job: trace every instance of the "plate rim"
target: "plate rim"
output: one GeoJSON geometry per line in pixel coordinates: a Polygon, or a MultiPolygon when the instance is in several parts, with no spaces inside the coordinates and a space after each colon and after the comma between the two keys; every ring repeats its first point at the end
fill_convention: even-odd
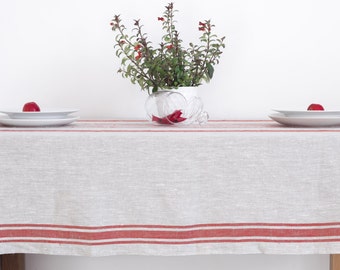
{"type": "Polygon", "coordinates": [[[3,116],[5,117],[0,117],[0,124],[4,126],[19,127],[32,127],[55,126],[60,126],[71,123],[79,119],[81,117],[77,116],[69,116],[62,118],[34,118],[36,119],[28,118],[24,119],[11,118],[7,116],[3,116]]]}
{"type": "Polygon", "coordinates": [[[297,114],[295,115],[301,114],[306,115],[311,114],[309,115],[316,114],[325,115],[329,114],[333,115],[335,114],[339,114],[340,116],[340,110],[288,110],[272,109],[272,111],[273,111],[284,114],[297,114]]]}
{"type": "Polygon", "coordinates": [[[11,110],[0,110],[0,113],[4,114],[13,119],[56,119],[59,117],[67,115],[78,112],[79,110],[80,109],[70,108],[59,108],[61,109],[54,108],[50,108],[50,109],[46,108],[46,109],[39,111],[31,111],[27,112],[11,110]]]}
{"type": "Polygon", "coordinates": [[[268,117],[277,122],[284,125],[288,126],[294,126],[299,127],[297,126],[304,127],[317,127],[336,126],[340,126],[340,117],[312,117],[290,117],[283,115],[279,113],[275,113],[273,114],[269,114],[268,117]],[[285,120],[299,121],[303,121],[305,123],[293,123],[289,124],[281,122],[280,123],[280,119],[285,120]],[[328,121],[335,120],[335,124],[334,122],[327,124],[323,124],[311,123],[309,122],[318,121],[328,121]]]}

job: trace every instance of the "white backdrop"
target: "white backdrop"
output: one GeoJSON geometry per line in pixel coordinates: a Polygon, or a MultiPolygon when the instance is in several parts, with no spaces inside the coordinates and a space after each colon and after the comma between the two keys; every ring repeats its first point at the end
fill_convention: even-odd
{"type": "MultiPolygon", "coordinates": [[[[283,1],[263,0],[231,0],[225,1],[211,0],[207,3],[191,0],[175,2],[175,6],[179,11],[177,19],[182,38],[185,42],[196,41],[198,37],[197,24],[199,20],[212,19],[217,33],[226,36],[226,48],[211,83],[202,85],[200,92],[211,118],[266,118],[273,108],[288,109],[306,109],[310,103],[321,103],[328,109],[340,109],[340,51],[340,15],[340,2],[336,0],[287,0],[283,1]]],[[[42,107],[69,107],[81,109],[79,115],[84,118],[145,118],[144,104],[147,94],[116,73],[120,61],[114,56],[113,45],[114,34],[109,24],[114,14],[120,14],[129,28],[133,27],[133,19],[141,19],[148,34],[157,42],[160,35],[160,24],[157,20],[168,1],[160,0],[137,1],[131,0],[118,1],[114,0],[0,0],[0,108],[21,108],[23,103],[34,100],[42,107]]]]}
{"type": "MultiPolygon", "coordinates": [[[[328,110],[340,110],[340,34],[340,2],[336,0],[211,0],[207,2],[189,0],[175,1],[175,7],[180,11],[177,15],[178,27],[185,42],[194,41],[198,38],[197,24],[199,20],[211,19],[216,26],[216,33],[226,36],[226,48],[211,83],[201,86],[200,93],[210,117],[215,119],[228,118],[268,119],[267,115],[275,108],[304,110],[311,103],[321,103],[328,110]]],[[[120,61],[114,56],[113,45],[114,36],[109,24],[114,14],[121,14],[127,27],[132,27],[133,19],[142,19],[146,31],[157,42],[160,32],[160,25],[156,18],[162,15],[163,7],[169,2],[162,0],[135,1],[131,0],[0,0],[0,108],[21,108],[25,102],[36,101],[42,108],[53,107],[66,107],[79,108],[80,118],[145,118],[144,104],[147,94],[116,73],[120,61]]]]}

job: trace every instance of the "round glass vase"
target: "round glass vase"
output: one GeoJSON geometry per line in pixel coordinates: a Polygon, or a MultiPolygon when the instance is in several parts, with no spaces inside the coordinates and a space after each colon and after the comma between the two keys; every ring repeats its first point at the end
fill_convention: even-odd
{"type": "Polygon", "coordinates": [[[160,90],[150,95],[149,96],[146,101],[145,106],[148,118],[153,124],[168,125],[186,125],[195,123],[202,124],[206,123],[208,119],[208,113],[203,110],[203,103],[201,99],[198,95],[198,91],[197,87],[181,87],[177,89],[165,90],[160,90]]]}

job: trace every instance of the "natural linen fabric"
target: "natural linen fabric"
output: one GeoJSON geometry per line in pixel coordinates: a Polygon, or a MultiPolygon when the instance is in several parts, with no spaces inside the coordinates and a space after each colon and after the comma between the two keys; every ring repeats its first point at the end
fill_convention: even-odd
{"type": "Polygon", "coordinates": [[[182,127],[170,126],[158,126],[142,121],[97,120],[93,121],[79,121],[68,126],[44,128],[15,128],[0,126],[0,253],[28,253],[99,256],[123,254],[158,255],[229,254],[259,253],[276,254],[325,254],[340,253],[340,128],[297,128],[281,126],[271,121],[209,121],[207,125],[182,127]]]}

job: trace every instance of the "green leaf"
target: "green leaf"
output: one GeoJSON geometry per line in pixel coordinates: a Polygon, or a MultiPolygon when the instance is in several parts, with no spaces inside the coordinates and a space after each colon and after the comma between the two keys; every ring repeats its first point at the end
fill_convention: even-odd
{"type": "Polygon", "coordinates": [[[126,57],[124,57],[121,62],[121,63],[123,66],[127,63],[125,62],[129,59],[126,57]]]}
{"type": "Polygon", "coordinates": [[[207,63],[207,70],[209,78],[212,79],[213,77],[214,71],[214,67],[209,63],[207,63]]]}

